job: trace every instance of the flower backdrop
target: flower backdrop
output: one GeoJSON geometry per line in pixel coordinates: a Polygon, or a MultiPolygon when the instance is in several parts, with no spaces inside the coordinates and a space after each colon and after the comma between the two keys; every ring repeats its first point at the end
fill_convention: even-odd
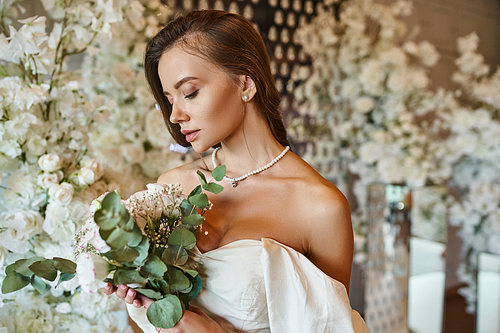
{"type": "Polygon", "coordinates": [[[337,1],[330,2],[311,23],[303,26],[297,33],[303,47],[313,59],[311,67],[296,67],[292,76],[304,80],[295,92],[301,116],[292,122],[293,133],[298,140],[312,141],[304,157],[327,177],[339,180],[338,169],[325,167],[325,159],[332,165],[345,166],[345,170],[358,176],[353,189],[357,202],[357,208],[353,215],[358,247],[357,259],[362,261],[367,218],[367,185],[374,182],[394,183],[412,185],[449,185],[459,189],[457,198],[449,198],[448,204],[451,208],[451,223],[462,226],[464,243],[463,254],[467,259],[460,271],[461,279],[470,285],[462,291],[470,303],[469,311],[474,309],[476,256],[478,251],[488,251],[500,254],[499,244],[500,216],[498,181],[500,175],[499,160],[500,149],[498,132],[500,128],[499,95],[500,69],[492,75],[481,54],[477,54],[478,38],[474,33],[458,40],[459,57],[453,79],[461,87],[454,91],[429,88],[428,73],[440,58],[436,48],[427,41],[414,42],[415,30],[409,30],[399,17],[412,14],[412,2],[403,0],[396,1],[389,5],[382,5],[370,0],[350,0],[342,3],[339,21],[335,20],[333,10],[337,1]]]}
{"type": "Polygon", "coordinates": [[[146,81],[143,66],[143,59],[147,41],[165,24],[172,12],[158,0],[139,1],[132,2],[131,6],[124,9],[124,19],[111,27],[113,43],[104,41],[96,44],[102,51],[84,59],[82,70],[86,92],[91,96],[105,96],[116,103],[105,123],[90,132],[90,146],[94,156],[105,164],[124,174],[131,175],[137,186],[131,186],[129,190],[134,192],[142,188],[146,182],[155,181],[161,173],[188,161],[190,157],[171,150],[174,141],[165,127],[161,112],[155,109],[155,103],[146,81]]]}
{"type": "MultiPolygon", "coordinates": [[[[125,195],[136,191],[168,169],[189,160],[191,156],[171,151],[172,141],[148,91],[143,74],[142,57],[146,42],[169,17],[171,11],[157,0],[42,1],[51,19],[33,17],[15,22],[24,10],[15,0],[0,2],[0,174],[3,179],[0,221],[0,283],[3,278],[4,267],[18,259],[31,256],[68,256],[72,253],[73,235],[88,218],[90,201],[105,191],[119,189],[125,195]],[[68,70],[68,58],[78,54],[84,57],[81,71],[68,70]]],[[[372,0],[352,0],[342,3],[339,22],[334,18],[333,9],[340,1],[329,0],[311,23],[301,27],[296,37],[313,59],[312,65],[295,68],[291,78],[305,81],[295,90],[301,116],[292,120],[289,130],[296,140],[311,142],[304,157],[329,179],[337,179],[344,191],[347,184],[339,169],[359,176],[353,188],[358,204],[353,216],[357,235],[358,259],[363,259],[367,185],[376,181],[414,185],[446,184],[456,189],[457,195],[448,199],[451,223],[462,227],[464,263],[460,269],[460,277],[471,286],[463,291],[472,306],[474,301],[476,257],[481,250],[500,254],[500,136],[500,70],[492,73],[477,50],[479,38],[474,34],[458,39],[459,56],[453,79],[459,86],[457,90],[429,89],[428,73],[440,59],[435,47],[427,42],[414,42],[415,30],[410,30],[399,18],[412,13],[411,1],[397,1],[390,5],[377,4],[372,0]]],[[[115,316],[122,306],[107,296],[79,292],[74,283],[67,282],[40,295],[34,290],[0,296],[0,332],[54,331],[113,332],[120,330],[115,316]]],[[[443,212],[442,204],[427,198],[429,211],[443,212]]]]}
{"type": "MultiPolygon", "coordinates": [[[[89,77],[68,68],[69,57],[77,55],[94,59],[102,51],[98,48],[109,44],[120,32],[124,20],[140,22],[147,10],[139,1],[108,1],[91,2],[83,1],[42,1],[50,17],[34,17],[16,20],[25,11],[16,1],[1,1],[0,9],[0,172],[2,183],[0,222],[0,283],[3,279],[5,267],[16,260],[36,255],[46,257],[60,256],[69,258],[73,250],[73,236],[89,217],[89,206],[92,200],[107,191],[117,189],[126,194],[146,185],[120,164],[109,163],[98,150],[92,155],[93,143],[99,135],[111,132],[121,138],[128,135],[128,127],[118,126],[114,130],[107,119],[124,105],[118,88],[116,94],[108,94],[115,83],[111,77],[100,77],[101,88],[93,91],[82,88],[89,84],[89,77]]],[[[116,332],[130,330],[122,302],[99,293],[83,293],[77,287],[77,281],[69,281],[40,293],[33,289],[0,296],[0,332],[116,332]]],[[[171,141],[156,127],[143,127],[135,130],[131,125],[134,137],[145,138],[144,131],[150,131],[151,151],[160,151],[171,141]]],[[[142,104],[135,104],[138,113],[150,114],[147,119],[157,127],[159,111],[152,115],[151,104],[143,90],[142,104]]],[[[125,69],[103,62],[100,68],[106,73],[115,72],[115,76],[128,75],[125,69]]],[[[165,167],[176,164],[171,160],[179,159],[180,155],[167,154],[160,162],[165,167]]],[[[157,170],[156,165],[144,173],[151,179],[157,170]]],[[[122,43],[121,47],[126,48],[135,44],[135,39],[122,43]]],[[[150,11],[155,9],[153,2],[148,2],[150,11]]],[[[134,156],[129,162],[137,162],[134,156]]]]}

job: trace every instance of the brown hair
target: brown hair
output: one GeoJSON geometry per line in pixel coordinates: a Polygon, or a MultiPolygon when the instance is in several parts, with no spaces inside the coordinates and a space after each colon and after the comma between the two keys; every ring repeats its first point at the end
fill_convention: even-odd
{"type": "Polygon", "coordinates": [[[263,40],[250,21],[239,15],[216,10],[199,10],[191,12],[172,21],[151,39],[147,46],[145,58],[145,74],[154,96],[161,109],[166,124],[175,141],[181,145],[187,147],[191,145],[180,132],[180,126],[170,122],[171,106],[164,94],[158,72],[158,64],[163,53],[174,46],[179,45],[193,51],[235,76],[246,75],[252,78],[256,86],[257,93],[254,98],[258,109],[266,119],[273,134],[277,141],[284,146],[289,145],[281,113],[278,108],[281,101],[281,97],[273,82],[269,59],[263,40]]]}

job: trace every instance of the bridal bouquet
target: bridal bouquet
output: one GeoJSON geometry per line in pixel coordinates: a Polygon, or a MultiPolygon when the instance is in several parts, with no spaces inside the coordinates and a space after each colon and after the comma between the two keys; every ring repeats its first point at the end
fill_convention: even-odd
{"type": "MultiPolygon", "coordinates": [[[[19,260],[6,267],[6,276],[2,285],[2,293],[9,293],[23,288],[30,284],[42,294],[48,281],[55,286],[76,276],[83,291],[95,292],[102,282],[110,282],[115,285],[124,284],[131,286],[138,292],[156,301],[148,307],[147,316],[152,325],[163,328],[171,328],[181,319],[182,312],[201,289],[202,282],[197,271],[196,255],[191,251],[196,245],[196,233],[202,231],[203,213],[210,209],[212,205],[203,190],[217,194],[224,188],[214,182],[208,182],[203,173],[197,171],[201,183],[185,198],[179,184],[147,184],[147,190],[138,192],[123,200],[114,192],[103,194],[91,204],[92,216],[76,236],[75,254],[76,262],[67,259],[55,257],[51,259],[36,257],[19,260]]],[[[225,173],[225,166],[220,166],[212,171],[213,179],[221,181],[225,173]]]]}

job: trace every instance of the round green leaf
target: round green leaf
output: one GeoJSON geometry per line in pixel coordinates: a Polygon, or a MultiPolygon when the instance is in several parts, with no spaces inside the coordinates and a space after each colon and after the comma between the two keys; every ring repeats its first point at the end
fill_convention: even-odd
{"type": "Polygon", "coordinates": [[[189,257],[187,251],[181,246],[169,245],[164,251],[162,255],[162,261],[168,265],[176,266],[180,266],[184,265],[187,261],[189,257]]]}
{"type": "Polygon", "coordinates": [[[164,274],[167,270],[167,267],[163,261],[155,255],[151,254],[149,254],[145,263],[141,268],[141,271],[144,276],[153,279],[162,279],[164,274]]]}
{"type": "Polygon", "coordinates": [[[101,209],[96,211],[94,215],[94,219],[95,223],[99,226],[101,230],[111,230],[121,221],[121,217],[119,216],[114,216],[109,213],[111,211],[108,211],[104,209],[101,209]]]}
{"type": "Polygon", "coordinates": [[[205,219],[206,218],[198,214],[192,214],[182,219],[182,223],[185,225],[190,225],[194,226],[201,225],[202,223],[205,219]]]}
{"type": "Polygon", "coordinates": [[[225,165],[221,165],[217,167],[212,171],[212,175],[216,181],[221,181],[223,178],[226,172],[226,167],[225,165]]]}
{"type": "Polygon", "coordinates": [[[208,198],[206,194],[202,193],[201,194],[195,195],[188,198],[189,203],[196,206],[198,209],[202,209],[206,207],[208,204],[208,198]]]}
{"type": "Polygon", "coordinates": [[[134,232],[128,232],[120,228],[115,228],[111,233],[107,239],[106,242],[110,247],[116,249],[124,247],[129,243],[134,236],[134,232]]]}
{"type": "Polygon", "coordinates": [[[115,209],[121,205],[121,199],[119,195],[115,192],[109,192],[104,198],[102,202],[102,208],[106,210],[108,210],[115,209]]]}
{"type": "Polygon", "coordinates": [[[72,274],[76,272],[76,263],[70,260],[62,258],[56,257],[54,257],[53,260],[55,268],[59,270],[62,273],[72,274]]]}
{"type": "Polygon", "coordinates": [[[190,230],[186,229],[177,229],[173,231],[169,237],[168,241],[168,245],[181,246],[182,246],[187,249],[193,249],[196,244],[196,238],[194,234],[190,230]]]}
{"type": "Polygon", "coordinates": [[[57,275],[57,270],[54,266],[54,263],[52,259],[43,259],[45,260],[38,261],[33,263],[29,268],[34,274],[45,279],[50,281],[54,281],[56,279],[57,275]]]}
{"type": "Polygon", "coordinates": [[[148,308],[146,314],[149,321],[153,326],[167,329],[175,326],[177,322],[181,319],[182,315],[182,308],[180,300],[176,296],[172,295],[166,295],[164,298],[151,304],[148,308]]]}
{"type": "Polygon", "coordinates": [[[104,256],[110,259],[115,260],[122,263],[128,263],[132,262],[139,256],[139,252],[136,248],[124,247],[123,248],[111,250],[107,252],[102,254],[104,256]]]}
{"type": "Polygon", "coordinates": [[[16,291],[23,288],[29,284],[31,279],[15,272],[11,272],[6,275],[6,276],[2,283],[2,293],[5,294],[16,291]]]}
{"type": "Polygon", "coordinates": [[[181,291],[189,289],[191,285],[191,281],[189,279],[184,273],[183,271],[177,268],[174,267],[168,271],[169,278],[168,282],[170,287],[171,292],[181,291]]]}
{"type": "Polygon", "coordinates": [[[203,185],[203,189],[204,189],[209,192],[216,194],[220,193],[224,188],[224,187],[218,184],[214,183],[208,183],[203,185]]]}
{"type": "Polygon", "coordinates": [[[128,269],[124,267],[119,267],[115,272],[113,276],[113,283],[114,285],[125,284],[137,283],[143,285],[149,280],[141,275],[135,268],[131,269],[128,269]]]}

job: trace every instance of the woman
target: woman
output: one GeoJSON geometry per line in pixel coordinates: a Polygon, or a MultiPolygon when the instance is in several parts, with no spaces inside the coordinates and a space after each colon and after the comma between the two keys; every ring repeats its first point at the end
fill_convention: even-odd
{"type": "MultiPolygon", "coordinates": [[[[340,191],[289,150],[281,115],[279,111],[280,97],[274,85],[266,49],[261,37],[250,22],[241,16],[220,11],[210,10],[192,12],[171,22],[149,42],[145,60],[146,76],[169,129],[176,141],[201,153],[215,147],[214,153],[199,160],[169,171],[159,177],[158,183],[180,183],[187,192],[199,183],[196,171],[201,170],[208,178],[215,165],[224,164],[227,169],[223,192],[209,196],[215,207],[208,213],[197,243],[206,277],[203,289],[188,309],[173,329],[155,329],[159,332],[361,332],[365,324],[356,312],[352,317],[347,297],[353,253],[353,235],[348,202],[340,191]]],[[[121,285],[116,289],[109,285],[104,289],[108,295],[116,290],[117,296],[136,307],[128,306],[132,316],[146,332],[156,330],[145,321],[144,310],[152,301],[121,285]]]]}

